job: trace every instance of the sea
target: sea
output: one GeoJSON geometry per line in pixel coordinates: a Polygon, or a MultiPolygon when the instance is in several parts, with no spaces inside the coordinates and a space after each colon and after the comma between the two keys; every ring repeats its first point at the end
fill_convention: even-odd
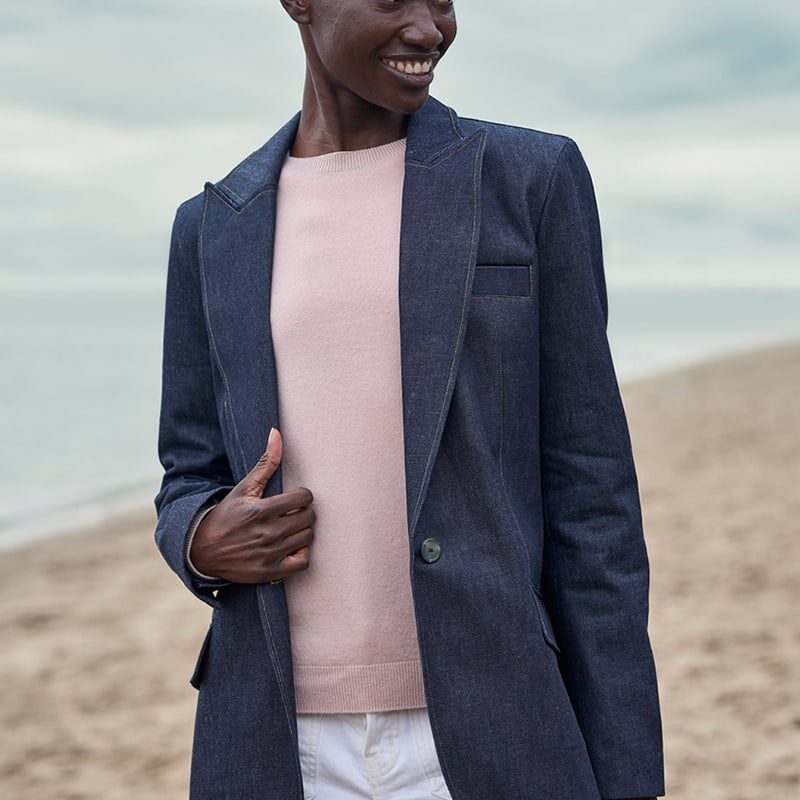
{"type": "MultiPolygon", "coordinates": [[[[147,283],[110,285],[13,286],[0,289],[0,369],[2,456],[0,463],[0,550],[69,531],[123,512],[151,506],[160,486],[162,470],[157,453],[164,287],[158,280],[147,283]]],[[[609,338],[619,381],[623,383],[716,357],[800,337],[800,289],[741,288],[609,287],[609,338]]]]}

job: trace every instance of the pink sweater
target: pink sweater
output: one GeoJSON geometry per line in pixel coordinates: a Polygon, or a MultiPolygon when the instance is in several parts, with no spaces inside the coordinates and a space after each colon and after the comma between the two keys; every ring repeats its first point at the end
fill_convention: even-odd
{"type": "Polygon", "coordinates": [[[398,291],[400,226],[406,139],[380,146],[303,158],[287,155],[279,180],[271,300],[271,326],[277,367],[280,429],[283,439],[283,491],[302,484],[313,492],[316,518],[309,568],[285,579],[290,619],[297,711],[319,713],[380,711],[426,706],[410,581],[410,555],[406,511],[398,291]]]}
{"type": "Polygon", "coordinates": [[[285,581],[289,607],[298,712],[365,712],[425,706],[410,579],[410,557],[406,513],[398,298],[400,225],[404,168],[405,138],[379,147],[300,158],[287,155],[279,181],[272,285],[271,322],[278,378],[279,416],[284,444],[283,489],[303,484],[312,490],[317,518],[309,568],[285,581]]]}

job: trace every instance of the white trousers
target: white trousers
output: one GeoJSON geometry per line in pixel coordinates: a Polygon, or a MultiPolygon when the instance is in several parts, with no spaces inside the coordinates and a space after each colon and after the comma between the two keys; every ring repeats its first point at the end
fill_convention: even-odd
{"type": "Polygon", "coordinates": [[[305,800],[453,800],[444,780],[433,739],[426,707],[380,712],[319,714],[297,713],[298,736],[305,800]]]}

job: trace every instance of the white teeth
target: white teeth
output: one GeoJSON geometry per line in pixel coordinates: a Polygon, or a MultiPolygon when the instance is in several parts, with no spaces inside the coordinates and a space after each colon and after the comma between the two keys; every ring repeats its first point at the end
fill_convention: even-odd
{"type": "Polygon", "coordinates": [[[411,62],[397,62],[390,60],[381,59],[387,64],[393,68],[406,74],[426,74],[430,72],[432,64],[432,60],[421,62],[417,61],[411,62]]]}

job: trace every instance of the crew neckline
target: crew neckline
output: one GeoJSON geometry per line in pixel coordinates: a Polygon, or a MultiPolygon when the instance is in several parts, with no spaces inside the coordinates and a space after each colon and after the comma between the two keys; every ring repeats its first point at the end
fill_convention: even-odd
{"type": "Polygon", "coordinates": [[[377,146],[352,150],[336,151],[315,156],[303,157],[292,156],[288,151],[284,163],[284,169],[297,173],[326,173],[347,171],[361,169],[384,161],[405,151],[407,136],[403,138],[377,146]]]}

